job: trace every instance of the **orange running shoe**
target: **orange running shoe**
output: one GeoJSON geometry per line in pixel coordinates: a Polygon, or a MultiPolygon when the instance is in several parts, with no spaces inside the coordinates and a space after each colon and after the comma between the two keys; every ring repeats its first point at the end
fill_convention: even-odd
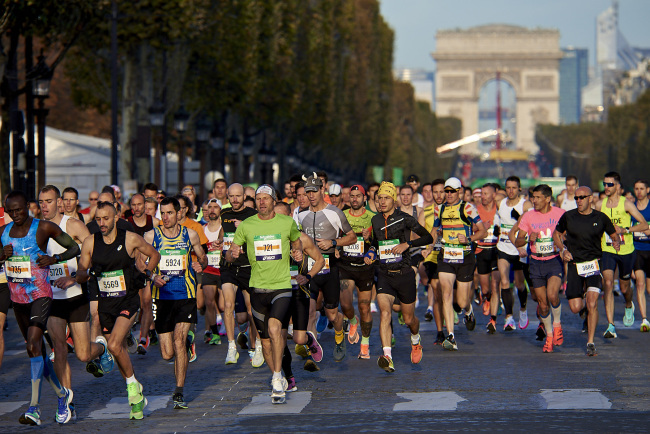
{"type": "Polygon", "coordinates": [[[561,346],[563,343],[563,333],[561,325],[559,325],[553,327],[553,345],[557,346],[561,346]]]}
{"type": "Polygon", "coordinates": [[[492,317],[486,327],[488,335],[489,334],[494,334],[496,331],[496,322],[492,317]]]}
{"type": "Polygon", "coordinates": [[[412,345],[411,358],[411,362],[414,364],[419,364],[422,359],[422,347],[419,343],[415,345],[412,345]]]}
{"type": "Polygon", "coordinates": [[[485,316],[489,316],[490,314],[490,302],[487,298],[485,299],[484,300],[482,305],[483,315],[485,316]]]}
{"type": "Polygon", "coordinates": [[[543,347],[543,352],[546,353],[552,353],[553,351],[553,340],[554,342],[553,334],[547,334],[544,346],[543,347]]]}
{"type": "Polygon", "coordinates": [[[364,343],[360,344],[360,351],[358,357],[360,359],[368,359],[370,358],[369,353],[369,344],[362,344],[364,343]]]}
{"type": "Polygon", "coordinates": [[[354,324],[350,323],[349,328],[348,336],[348,340],[350,344],[356,344],[359,340],[358,328],[359,324],[359,319],[355,314],[356,324],[354,324]]]}

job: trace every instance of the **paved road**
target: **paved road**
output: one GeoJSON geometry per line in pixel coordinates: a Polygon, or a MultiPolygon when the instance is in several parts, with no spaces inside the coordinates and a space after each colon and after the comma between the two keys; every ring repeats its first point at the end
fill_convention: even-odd
{"type": "MultiPolygon", "coordinates": [[[[423,321],[424,357],[421,365],[413,366],[409,360],[409,336],[407,328],[396,326],[397,347],[393,350],[396,372],[390,376],[377,367],[376,358],[380,353],[377,315],[371,341],[372,360],[357,360],[358,345],[348,346],[348,357],[341,363],[332,362],[333,333],[327,329],[321,339],[326,356],[318,373],[302,371],[302,361],[295,356],[293,365],[300,392],[288,395],[287,405],[269,405],[270,374],[267,368],[253,369],[243,350],[237,365],[224,366],[226,346],[197,345],[198,360],[190,365],[185,393],[190,409],[173,411],[170,398],[174,387],[173,366],[160,358],[156,347],[145,356],[133,355],[137,378],[144,384],[149,403],[143,421],[129,421],[124,382],[117,371],[99,380],[86,373],[82,364],[72,357],[73,387],[79,420],[61,429],[53,420],[56,399],[49,385],[43,385],[42,410],[44,421],[42,427],[70,432],[142,430],[146,432],[241,432],[318,431],[438,430],[486,431],[503,430],[617,431],[646,432],[650,423],[649,335],[638,332],[639,319],[627,330],[617,321],[618,339],[606,341],[600,337],[595,338],[599,356],[592,358],[585,357],[585,336],[580,331],[582,322],[563,302],[565,344],[551,354],[542,354],[542,344],[534,339],[535,325],[509,334],[486,335],[483,331],[488,319],[479,313],[476,330],[470,333],[461,325],[457,332],[458,352],[450,353],[433,346],[435,325],[423,321]]],[[[2,431],[20,432],[34,430],[17,422],[30,397],[29,366],[22,341],[10,311],[10,329],[6,335],[6,354],[0,373],[0,426],[2,431]]],[[[616,298],[617,320],[623,317],[622,299],[616,298]]],[[[534,319],[534,305],[531,301],[528,315],[534,319]]],[[[605,330],[602,315],[598,336],[605,330]]],[[[422,305],[416,312],[422,319],[424,312],[422,305]]]]}

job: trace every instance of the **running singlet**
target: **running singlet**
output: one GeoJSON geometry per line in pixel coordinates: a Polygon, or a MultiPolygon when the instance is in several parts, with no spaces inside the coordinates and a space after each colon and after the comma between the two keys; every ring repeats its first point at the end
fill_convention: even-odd
{"type": "Polygon", "coordinates": [[[290,243],[300,239],[300,233],[294,220],[288,216],[277,214],[270,220],[261,220],[258,215],[247,219],[239,224],[234,236],[233,243],[241,246],[245,244],[248,246],[247,254],[251,267],[250,287],[270,290],[291,288],[290,261],[290,243]]]}
{"type": "Polygon", "coordinates": [[[160,253],[161,257],[158,265],[155,270],[155,273],[165,276],[169,279],[166,284],[159,288],[155,285],[152,285],[152,298],[163,300],[180,300],[196,298],[196,278],[195,273],[191,266],[192,262],[191,253],[193,247],[190,238],[187,227],[181,226],[177,235],[173,237],[166,237],[162,232],[160,227],[154,228],[154,238],[152,244],[155,249],[160,253]]]}
{"type": "Polygon", "coordinates": [[[131,291],[133,275],[135,270],[135,259],[130,257],[126,248],[126,231],[116,228],[116,239],[110,244],[106,244],[101,233],[94,233],[94,246],[91,261],[94,268],[98,269],[100,273],[97,279],[100,297],[99,309],[102,310],[103,300],[126,296],[127,291],[131,291]]]}
{"type": "Polygon", "coordinates": [[[222,264],[231,267],[246,266],[250,266],[246,252],[247,252],[248,246],[244,245],[242,247],[242,251],[237,259],[231,263],[226,264],[224,257],[232,242],[237,228],[236,221],[242,222],[248,218],[257,214],[257,211],[248,207],[243,207],[240,211],[235,211],[232,209],[224,209],[221,214],[222,225],[224,232],[224,236],[222,252],[222,264]]]}
{"type": "MultiPolygon", "coordinates": [[[[425,228],[428,232],[432,232],[434,228],[434,222],[439,212],[439,205],[434,203],[424,209],[425,221],[425,228]]],[[[439,233],[439,235],[436,243],[433,247],[433,249],[429,255],[425,258],[424,262],[432,262],[437,264],[438,257],[439,253],[442,248],[442,238],[439,233]]]]}
{"type": "Polygon", "coordinates": [[[560,204],[560,208],[565,210],[566,211],[572,210],[577,208],[577,204],[575,198],[575,197],[572,199],[568,199],[568,196],[565,192],[562,197],[563,197],[563,200],[561,206],[560,204]]]}
{"type": "Polygon", "coordinates": [[[153,229],[154,227],[153,222],[153,218],[149,215],[145,215],[146,219],[145,225],[141,227],[137,225],[135,221],[134,220],[133,216],[129,216],[127,220],[133,225],[134,232],[143,237],[145,233],[153,229]]]}
{"type": "Polygon", "coordinates": [[[216,248],[217,243],[219,234],[221,230],[221,224],[216,231],[210,231],[207,224],[203,226],[203,231],[208,241],[207,246],[208,251],[207,254],[208,262],[208,266],[202,271],[205,273],[215,275],[220,275],[220,263],[222,254],[221,250],[216,248]]]}
{"type": "Polygon", "coordinates": [[[484,239],[476,241],[477,245],[476,253],[480,253],[484,249],[490,249],[496,247],[498,240],[498,235],[496,235],[495,228],[499,228],[500,224],[499,217],[497,213],[496,203],[490,212],[482,205],[477,205],[476,207],[480,217],[486,228],[487,232],[487,236],[484,239]]]}
{"type": "Polygon", "coordinates": [[[498,214],[500,222],[500,231],[499,240],[497,244],[497,249],[504,253],[512,256],[519,255],[517,248],[511,243],[508,235],[520,216],[524,214],[523,207],[525,201],[524,197],[520,197],[518,202],[513,206],[507,205],[507,198],[504,198],[499,205],[498,210],[498,214]]]}
{"type": "Polygon", "coordinates": [[[371,219],[376,214],[363,208],[361,208],[362,214],[359,216],[350,215],[350,209],[343,210],[343,212],[354,232],[357,237],[357,242],[349,246],[344,246],[342,249],[342,262],[347,263],[351,263],[357,265],[365,265],[363,258],[365,254],[370,246],[370,244],[364,241],[362,234],[363,229],[370,229],[372,234],[372,224],[371,219]]]}
{"type": "Polygon", "coordinates": [[[469,239],[473,232],[473,224],[477,224],[482,221],[476,209],[473,205],[463,201],[453,205],[445,204],[441,205],[441,210],[439,216],[435,220],[434,227],[442,227],[443,256],[448,258],[457,254],[467,255],[472,253],[472,243],[461,244],[458,240],[459,235],[464,235],[469,239]]]}
{"type": "MultiPolygon", "coordinates": [[[[631,216],[625,209],[625,203],[626,199],[623,197],[619,197],[619,201],[616,207],[612,208],[608,208],[606,199],[602,201],[600,210],[608,216],[614,225],[628,230],[631,226],[631,216]]],[[[601,244],[603,252],[607,252],[620,255],[626,255],[634,252],[634,245],[632,233],[624,234],[620,235],[621,241],[619,253],[612,246],[612,239],[605,233],[602,238],[601,244]]]]}
{"type": "MultiPolygon", "coordinates": [[[[633,232],[634,246],[635,250],[646,251],[650,251],[650,236],[649,236],[642,232],[633,232]]],[[[650,221],[650,204],[644,209],[639,211],[647,221],[650,221]]],[[[638,223],[636,219],[632,218],[632,226],[638,223]]],[[[637,201],[635,201],[635,206],[637,205],[637,201]]]]}
{"type": "MultiPolygon", "coordinates": [[[[54,282],[57,279],[63,277],[75,277],[77,270],[77,258],[73,258],[66,261],[62,261],[56,264],[50,266],[49,272],[50,282],[54,282]]],[[[53,296],[54,299],[68,299],[82,294],[82,288],[77,282],[74,285],[66,289],[62,289],[54,286],[52,286],[53,296]]],[[[64,252],[66,249],[58,244],[55,240],[49,239],[47,247],[47,254],[50,256],[64,252]]],[[[63,215],[59,226],[63,232],[66,232],[67,224],[70,217],[66,215],[63,215]]]]}
{"type": "Polygon", "coordinates": [[[534,210],[530,210],[523,215],[519,225],[519,229],[529,234],[536,231],[537,235],[536,241],[529,241],[531,253],[531,257],[538,260],[549,260],[558,256],[559,252],[553,240],[553,233],[561,216],[566,212],[562,209],[551,205],[551,209],[548,213],[544,213],[534,210]]]}
{"type": "Polygon", "coordinates": [[[39,298],[46,297],[52,298],[52,289],[49,280],[49,267],[42,268],[37,265],[38,255],[47,255],[39,247],[36,238],[36,234],[40,220],[33,218],[27,236],[20,238],[14,238],[9,235],[14,223],[9,223],[5,228],[1,238],[3,246],[10,244],[13,246],[13,255],[5,261],[5,271],[11,294],[11,300],[16,303],[28,304],[39,298]]]}

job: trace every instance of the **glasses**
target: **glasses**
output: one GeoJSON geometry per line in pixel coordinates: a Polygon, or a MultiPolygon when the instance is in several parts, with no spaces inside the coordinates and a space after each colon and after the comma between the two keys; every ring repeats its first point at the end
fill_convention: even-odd
{"type": "Polygon", "coordinates": [[[96,198],[89,198],[89,201],[93,202],[91,201],[97,201],[98,200],[97,196],[96,198]]]}
{"type": "Polygon", "coordinates": [[[576,199],[574,200],[582,200],[586,199],[590,197],[590,195],[583,195],[579,196],[577,195],[573,197],[576,199]]]}
{"type": "Polygon", "coordinates": [[[445,189],[444,192],[447,193],[454,193],[458,192],[458,190],[452,189],[445,189]]]}
{"type": "Polygon", "coordinates": [[[603,180],[603,186],[606,187],[614,187],[615,185],[615,183],[611,182],[604,182],[603,180]]]}

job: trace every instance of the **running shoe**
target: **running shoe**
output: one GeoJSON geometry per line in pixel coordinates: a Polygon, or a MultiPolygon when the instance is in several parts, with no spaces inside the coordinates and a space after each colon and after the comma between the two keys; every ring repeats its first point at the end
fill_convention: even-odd
{"type": "Polygon", "coordinates": [[[351,344],[356,344],[359,340],[358,328],[359,324],[359,318],[355,315],[356,322],[357,320],[356,324],[354,324],[350,323],[349,327],[348,336],[348,342],[351,344]]]}
{"type": "Polygon", "coordinates": [[[114,361],[113,357],[109,351],[107,347],[107,342],[103,335],[96,338],[96,342],[104,347],[104,352],[100,356],[99,361],[101,368],[103,374],[107,374],[113,369],[114,365],[114,361]]]}
{"type": "Polygon", "coordinates": [[[288,326],[287,333],[287,339],[292,340],[293,340],[293,324],[289,324],[288,326]]]}
{"type": "Polygon", "coordinates": [[[526,310],[520,310],[519,323],[519,328],[521,329],[525,329],[528,327],[529,323],[528,315],[526,310]]]}
{"type": "Polygon", "coordinates": [[[218,334],[221,336],[226,336],[227,334],[225,323],[226,322],[220,322],[222,323],[218,323],[219,327],[218,334]]]}
{"type": "Polygon", "coordinates": [[[66,340],[68,353],[73,353],[74,351],[74,342],[71,336],[70,337],[69,333],[66,340]]]}
{"type": "Polygon", "coordinates": [[[553,345],[556,346],[561,346],[563,343],[563,331],[561,325],[559,325],[553,327],[553,345]]]}
{"type": "Polygon", "coordinates": [[[71,389],[63,388],[66,394],[62,397],[57,398],[58,400],[58,405],[56,414],[55,419],[59,424],[63,424],[67,423],[71,420],[72,416],[72,412],[70,408],[70,404],[73,398],[73,393],[71,389]]]}
{"type": "Polygon", "coordinates": [[[251,360],[251,363],[254,368],[259,368],[263,366],[265,362],[265,360],[263,354],[261,343],[259,344],[261,345],[256,345],[255,349],[254,354],[251,360]]]}
{"type": "Polygon", "coordinates": [[[630,327],[633,325],[634,321],[634,317],[635,307],[633,301],[630,308],[626,307],[625,310],[623,320],[623,325],[626,327],[630,327]]]}
{"type": "Polygon", "coordinates": [[[249,349],[249,344],[248,346],[249,341],[248,332],[246,331],[247,332],[242,332],[238,333],[237,339],[237,343],[243,351],[249,349]]]}
{"type": "Polygon", "coordinates": [[[293,376],[286,379],[287,383],[286,393],[287,392],[293,392],[298,391],[298,387],[297,389],[295,378],[293,376]]]}
{"type": "Polygon", "coordinates": [[[131,420],[139,420],[143,419],[144,416],[143,411],[146,406],[148,403],[147,399],[143,397],[143,399],[139,402],[131,406],[130,417],[131,420]]]}
{"type": "Polygon", "coordinates": [[[312,345],[308,347],[308,350],[312,357],[315,362],[321,362],[323,357],[323,353],[322,348],[318,342],[316,338],[311,331],[306,332],[311,336],[312,340],[312,345]]]}
{"type": "Polygon", "coordinates": [[[209,344],[213,336],[212,332],[209,330],[205,330],[204,335],[204,342],[205,344],[209,344]]]}
{"type": "Polygon", "coordinates": [[[54,348],[52,348],[52,350],[48,356],[48,357],[52,363],[53,361],[54,363],[55,355],[54,348]]]}
{"type": "Polygon", "coordinates": [[[129,331],[129,332],[126,337],[126,339],[127,349],[130,354],[135,354],[137,351],[137,342],[133,334],[133,331],[129,331]]]}
{"type": "Polygon", "coordinates": [[[454,324],[457,325],[459,324],[459,319],[458,314],[455,310],[454,313],[454,324]]]}
{"type": "Polygon", "coordinates": [[[497,316],[502,314],[505,308],[504,307],[503,302],[500,302],[497,313],[497,316]]]}
{"type": "Polygon", "coordinates": [[[583,321],[582,329],[582,333],[587,333],[588,331],[588,320],[586,317],[583,321]]]}
{"type": "Polygon", "coordinates": [[[184,397],[182,393],[175,393],[173,396],[172,400],[173,400],[174,409],[187,409],[188,407],[187,403],[185,402],[184,397]]]}
{"type": "Polygon", "coordinates": [[[315,372],[320,370],[320,369],[314,361],[311,358],[306,360],[304,366],[304,370],[311,372],[315,372]]]}
{"type": "Polygon", "coordinates": [[[396,340],[394,334],[392,334],[391,337],[391,347],[395,347],[396,343],[396,340]]]}
{"type": "Polygon", "coordinates": [[[304,359],[308,357],[309,357],[309,351],[305,345],[297,344],[295,346],[295,353],[299,356],[300,356],[304,359]]]}
{"type": "Polygon", "coordinates": [[[458,349],[455,339],[453,334],[449,334],[445,339],[442,345],[443,349],[450,351],[457,351],[458,349]]]}
{"type": "Polygon", "coordinates": [[[335,347],[333,353],[333,358],[335,362],[340,362],[345,358],[346,354],[346,348],[345,339],[343,339],[340,344],[335,344],[335,347]]]}
{"type": "MultiPolygon", "coordinates": [[[[348,318],[344,317],[343,322],[343,330],[346,335],[349,331],[350,327],[350,322],[348,318]]],[[[328,325],[329,327],[329,324],[328,325]]]]}
{"type": "Polygon", "coordinates": [[[195,361],[197,358],[197,356],[195,348],[194,335],[193,331],[190,330],[188,333],[186,346],[187,348],[188,354],[188,358],[190,363],[195,361]]]}
{"type": "Polygon", "coordinates": [[[641,332],[650,332],[650,322],[646,319],[644,318],[641,324],[640,329],[641,332]]]}
{"type": "Polygon", "coordinates": [[[427,309],[427,310],[424,316],[425,320],[429,322],[433,320],[434,318],[433,313],[431,309],[427,309]]]}
{"type": "Polygon", "coordinates": [[[325,329],[327,327],[328,321],[327,316],[322,313],[320,313],[320,315],[317,321],[316,328],[318,333],[322,333],[325,329]]]}
{"type": "Polygon", "coordinates": [[[103,377],[104,374],[98,360],[93,360],[86,363],[86,371],[91,374],[95,376],[97,378],[103,377]]]}
{"type": "Polygon", "coordinates": [[[516,330],[516,325],[513,317],[511,316],[510,316],[506,318],[504,326],[504,331],[506,331],[507,332],[516,330]]]}
{"type": "Polygon", "coordinates": [[[149,339],[148,337],[145,339],[141,339],[138,345],[137,349],[137,353],[141,355],[146,355],[148,346],[149,346],[149,339]]]}
{"type": "Polygon", "coordinates": [[[437,334],[436,340],[434,341],[434,345],[442,345],[445,340],[445,336],[443,332],[442,331],[438,331],[437,334]]]}
{"type": "Polygon", "coordinates": [[[464,319],[465,324],[468,331],[473,331],[475,327],[476,323],[475,317],[473,311],[468,314],[470,315],[466,315],[464,319]]]}
{"type": "Polygon", "coordinates": [[[553,351],[553,333],[549,334],[547,334],[544,346],[543,347],[543,352],[546,353],[552,353],[553,351]]]}
{"type": "Polygon", "coordinates": [[[72,417],[71,418],[72,421],[76,421],[77,419],[77,415],[75,409],[75,405],[73,402],[69,402],[69,406],[71,413],[72,417]]]}
{"type": "Polygon", "coordinates": [[[209,341],[209,345],[221,345],[221,336],[217,334],[213,334],[211,340],[209,341]]]}
{"type": "Polygon", "coordinates": [[[236,364],[238,360],[239,356],[239,354],[235,346],[230,346],[228,347],[227,356],[225,362],[226,365],[231,364],[236,364]]]}
{"type": "Polygon", "coordinates": [[[402,312],[400,312],[402,311],[398,312],[398,323],[401,325],[405,325],[405,321],[402,312]]]}
{"type": "Polygon", "coordinates": [[[419,343],[415,345],[412,344],[411,357],[411,362],[414,364],[419,364],[422,359],[423,352],[422,351],[422,345],[419,343]]]}
{"type": "Polygon", "coordinates": [[[482,304],[481,303],[481,295],[480,288],[476,288],[474,292],[474,303],[478,305],[482,304]]]}
{"type": "Polygon", "coordinates": [[[149,330],[150,345],[154,346],[159,344],[158,336],[155,330],[149,330]]]}
{"type": "Polygon", "coordinates": [[[598,355],[594,343],[588,343],[587,346],[587,356],[591,356],[590,357],[598,355]]]}
{"type": "Polygon", "coordinates": [[[368,359],[370,358],[369,351],[369,344],[360,344],[360,351],[358,357],[360,359],[368,359]]]}
{"type": "Polygon", "coordinates": [[[496,322],[495,320],[491,318],[486,327],[487,333],[490,334],[494,334],[496,331],[496,322]]]}
{"type": "Polygon", "coordinates": [[[127,393],[129,405],[133,406],[134,405],[140,403],[144,399],[143,392],[143,387],[138,381],[131,383],[127,384],[127,393]]]}
{"type": "Polygon", "coordinates": [[[490,302],[487,298],[483,300],[482,307],[482,311],[484,316],[489,316],[490,314],[490,302]]]}
{"type": "Polygon", "coordinates": [[[617,338],[617,335],[616,330],[614,324],[609,324],[606,330],[603,335],[604,338],[608,338],[609,339],[613,338],[617,338]]]}
{"type": "Polygon", "coordinates": [[[545,339],[546,335],[545,327],[544,327],[543,323],[540,322],[536,331],[536,339],[537,341],[541,341],[545,339]]]}
{"type": "Polygon", "coordinates": [[[370,303],[371,313],[377,313],[378,311],[377,307],[375,302],[372,302],[370,303]]]}
{"type": "Polygon", "coordinates": [[[19,417],[19,422],[22,424],[30,425],[34,426],[41,425],[40,411],[39,407],[35,406],[30,406],[27,411],[19,417]]]}
{"type": "Polygon", "coordinates": [[[271,395],[272,403],[277,404],[285,402],[286,396],[285,390],[286,390],[285,382],[282,382],[283,378],[274,378],[272,381],[272,391],[271,395]]]}
{"type": "Polygon", "coordinates": [[[419,298],[417,294],[417,291],[416,294],[415,308],[418,308],[420,303],[419,298]]]}
{"type": "Polygon", "coordinates": [[[377,363],[379,367],[386,371],[386,372],[391,373],[395,371],[394,364],[392,360],[389,356],[383,355],[378,358],[378,359],[377,363]]]}

